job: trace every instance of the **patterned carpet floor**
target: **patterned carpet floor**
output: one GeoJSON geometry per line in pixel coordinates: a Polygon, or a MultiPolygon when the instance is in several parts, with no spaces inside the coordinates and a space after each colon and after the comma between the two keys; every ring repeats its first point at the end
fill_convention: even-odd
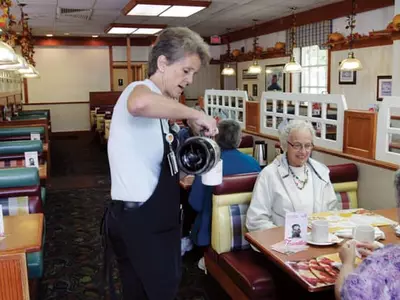
{"type": "MultiPolygon", "coordinates": [[[[103,299],[103,294],[104,285],[101,280],[102,270],[102,251],[99,230],[101,218],[106,204],[110,199],[110,181],[106,151],[89,134],[77,137],[71,136],[56,137],[52,138],[52,172],[45,209],[46,225],[46,239],[44,249],[45,253],[44,262],[45,269],[40,288],[40,299],[48,300],[53,299],[103,299]]],[[[177,299],[198,300],[209,300],[213,299],[224,300],[229,298],[212,278],[204,274],[196,265],[202,253],[196,249],[183,256],[183,277],[177,299]]],[[[115,272],[118,287],[118,273],[115,272]]]]}

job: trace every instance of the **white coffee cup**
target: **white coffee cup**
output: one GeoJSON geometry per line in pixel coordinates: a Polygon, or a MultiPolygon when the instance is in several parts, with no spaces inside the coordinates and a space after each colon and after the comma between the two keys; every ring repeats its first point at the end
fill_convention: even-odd
{"type": "Polygon", "coordinates": [[[210,171],[202,175],[201,176],[202,182],[204,185],[211,186],[216,186],[221,184],[223,179],[223,171],[222,158],[210,171]]]}
{"type": "Polygon", "coordinates": [[[373,243],[375,239],[375,230],[373,226],[369,225],[359,225],[354,228],[353,229],[353,239],[359,242],[369,243],[373,243]]]}
{"type": "Polygon", "coordinates": [[[329,242],[329,224],[327,220],[316,220],[312,222],[312,228],[311,237],[313,242],[320,243],[324,243],[329,242]]]}

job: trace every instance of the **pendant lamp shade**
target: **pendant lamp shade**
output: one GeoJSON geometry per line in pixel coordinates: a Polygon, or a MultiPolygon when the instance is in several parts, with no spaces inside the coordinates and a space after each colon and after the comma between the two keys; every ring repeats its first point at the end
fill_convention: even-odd
{"type": "Polygon", "coordinates": [[[296,62],[295,58],[292,56],[290,60],[284,67],[283,73],[298,73],[302,71],[302,68],[300,64],[296,62]]]}
{"type": "Polygon", "coordinates": [[[11,65],[18,64],[18,61],[17,56],[15,52],[12,48],[12,47],[5,43],[1,41],[0,42],[0,65],[11,65]]]}
{"type": "Polygon", "coordinates": [[[17,54],[17,63],[15,64],[10,64],[0,65],[0,70],[14,70],[25,69],[29,68],[29,66],[25,59],[21,55],[17,54]]]}
{"type": "Polygon", "coordinates": [[[260,74],[262,70],[261,67],[256,60],[253,63],[248,69],[247,73],[250,74],[260,74]]]}
{"type": "Polygon", "coordinates": [[[27,78],[35,78],[39,77],[39,72],[31,65],[29,65],[29,67],[25,69],[19,69],[18,71],[21,75],[22,77],[27,78]]]}
{"type": "Polygon", "coordinates": [[[230,67],[229,63],[228,65],[225,66],[221,73],[221,75],[228,76],[234,76],[236,73],[234,69],[235,68],[230,67]]]}
{"type": "Polygon", "coordinates": [[[352,51],[348,53],[348,58],[344,59],[341,63],[339,68],[340,70],[341,71],[357,71],[362,70],[363,67],[360,61],[356,57],[355,59],[354,51],[353,53],[352,51]]]}

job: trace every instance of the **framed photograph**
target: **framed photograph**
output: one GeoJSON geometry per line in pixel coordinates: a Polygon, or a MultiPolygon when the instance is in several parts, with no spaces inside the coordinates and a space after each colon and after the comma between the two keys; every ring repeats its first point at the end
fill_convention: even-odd
{"type": "Polygon", "coordinates": [[[391,96],[392,94],[392,76],[390,75],[388,76],[377,76],[377,101],[382,101],[384,96],[391,96]]]}
{"type": "Polygon", "coordinates": [[[285,64],[280,64],[282,65],[267,65],[266,68],[266,86],[265,90],[268,91],[276,91],[285,92],[286,90],[285,78],[285,74],[283,73],[284,65],[285,64]]]}
{"type": "Polygon", "coordinates": [[[248,92],[248,84],[244,84],[243,86],[243,90],[247,92],[248,92]]]}
{"type": "Polygon", "coordinates": [[[349,84],[353,85],[356,84],[357,74],[357,72],[355,71],[339,71],[339,84],[349,84]]]}
{"type": "Polygon", "coordinates": [[[246,69],[242,71],[242,79],[245,80],[257,80],[258,78],[258,74],[250,74],[248,73],[248,69],[246,69]]]}
{"type": "Polygon", "coordinates": [[[253,84],[252,87],[252,96],[258,96],[258,85],[257,84],[253,84]]]}

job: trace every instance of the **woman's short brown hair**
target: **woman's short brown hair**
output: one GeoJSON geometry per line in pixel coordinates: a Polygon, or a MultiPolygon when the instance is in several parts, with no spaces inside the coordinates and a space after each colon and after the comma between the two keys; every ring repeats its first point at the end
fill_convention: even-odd
{"type": "Polygon", "coordinates": [[[207,65],[211,58],[208,45],[199,34],[185,27],[171,27],[163,30],[158,37],[149,54],[148,67],[148,75],[149,77],[156,73],[157,69],[157,61],[159,56],[164,55],[170,64],[171,64],[183,58],[187,54],[197,54],[199,57],[203,66],[207,65]]]}

